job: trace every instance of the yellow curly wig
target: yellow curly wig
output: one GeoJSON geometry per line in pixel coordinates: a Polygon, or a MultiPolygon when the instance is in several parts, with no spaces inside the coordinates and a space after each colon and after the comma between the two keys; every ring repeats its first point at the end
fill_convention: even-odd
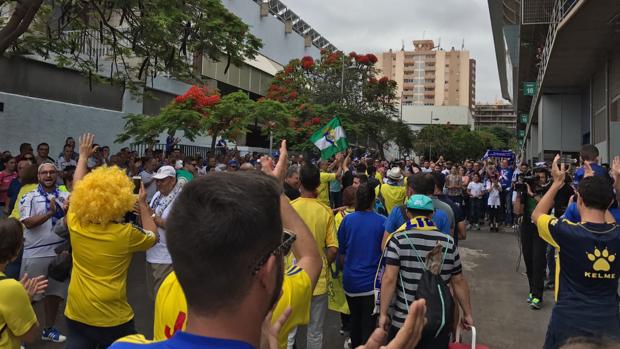
{"type": "Polygon", "coordinates": [[[110,167],[103,166],[95,169],[76,184],[70,198],[70,210],[75,214],[77,219],[83,224],[89,223],[104,224],[120,221],[126,213],[132,211],[137,199],[133,192],[134,186],[132,182],[122,170],[116,166],[110,167]]]}

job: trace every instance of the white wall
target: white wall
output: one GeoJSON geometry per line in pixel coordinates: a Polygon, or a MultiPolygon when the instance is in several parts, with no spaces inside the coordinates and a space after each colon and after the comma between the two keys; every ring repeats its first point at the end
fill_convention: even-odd
{"type": "Polygon", "coordinates": [[[0,102],[4,102],[4,112],[0,114],[2,125],[0,129],[0,149],[9,150],[14,154],[19,154],[19,145],[26,142],[32,144],[36,151],[37,143],[46,142],[50,144],[50,156],[55,159],[62,150],[66,137],[71,136],[75,138],[84,133],[91,132],[96,134],[96,143],[111,146],[113,152],[126,145],[115,145],[113,141],[118,133],[122,132],[124,124],[122,117],[123,113],[109,110],[52,101],[0,92],[0,102]]]}
{"type": "MultiPolygon", "coordinates": [[[[314,46],[304,47],[304,38],[295,32],[287,34],[284,30],[284,23],[275,17],[271,15],[264,17],[260,17],[260,6],[255,2],[248,0],[224,0],[222,3],[226,8],[240,18],[244,22],[250,26],[251,33],[262,40],[263,46],[260,52],[268,58],[282,65],[286,65],[292,58],[300,58],[307,55],[317,58],[320,57],[320,50],[314,46]]],[[[313,28],[320,32],[319,28],[313,28]]]]}
{"type": "MultiPolygon", "coordinates": [[[[118,144],[114,143],[116,136],[124,130],[124,113],[103,109],[84,106],[0,92],[0,102],[4,103],[4,112],[0,112],[1,125],[0,130],[0,151],[9,150],[14,154],[18,154],[20,143],[31,143],[36,150],[37,143],[46,142],[50,145],[50,156],[55,159],[62,150],[66,137],[71,136],[76,139],[82,134],[88,132],[95,133],[97,144],[111,146],[111,153],[116,153],[121,147],[129,146],[129,143],[118,144]]],[[[192,142],[182,137],[182,144],[211,147],[211,137],[203,136],[192,142]]],[[[165,135],[160,135],[160,143],[165,143],[165,135]]],[[[182,136],[181,132],[176,136],[182,136]]]]}

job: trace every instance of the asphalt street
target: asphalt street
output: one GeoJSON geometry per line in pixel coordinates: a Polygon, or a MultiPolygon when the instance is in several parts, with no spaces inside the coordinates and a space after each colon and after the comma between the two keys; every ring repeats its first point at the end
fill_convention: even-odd
{"type": "MultiPolygon", "coordinates": [[[[536,311],[530,309],[526,302],[528,289],[524,266],[521,261],[519,270],[516,269],[519,259],[519,247],[516,233],[511,228],[505,228],[499,232],[490,232],[483,227],[481,231],[470,231],[467,240],[461,242],[460,251],[466,277],[470,285],[474,319],[478,332],[478,343],[487,345],[491,348],[542,348],[553,301],[552,291],[547,291],[543,309],[536,311]]],[[[145,282],[145,255],[141,253],[135,255],[129,271],[128,296],[136,315],[135,320],[138,331],[142,333],[149,339],[152,335],[153,303],[147,296],[145,282]]],[[[338,313],[328,312],[324,330],[324,348],[343,348],[344,338],[339,334],[340,320],[338,313]]],[[[44,343],[40,341],[26,347],[29,349],[42,348],[50,349],[63,348],[61,344],[44,343]]],[[[305,349],[305,332],[302,328],[298,335],[298,349],[305,349]]],[[[58,317],[58,326],[66,335],[66,328],[63,316],[58,317]]],[[[471,334],[464,333],[464,342],[469,342],[471,334]]],[[[41,309],[37,307],[39,315],[41,309]]]]}

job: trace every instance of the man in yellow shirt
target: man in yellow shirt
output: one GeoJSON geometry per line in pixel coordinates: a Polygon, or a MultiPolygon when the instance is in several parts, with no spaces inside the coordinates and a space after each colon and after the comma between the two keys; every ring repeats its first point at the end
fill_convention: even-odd
{"type": "Polygon", "coordinates": [[[73,266],[68,292],[65,314],[69,331],[66,349],[85,349],[106,348],[117,339],[136,332],[133,320],[134,314],[126,295],[126,284],[128,269],[134,252],[147,250],[157,242],[156,233],[157,229],[146,200],[146,193],[143,186],[140,190],[138,201],[143,230],[131,224],[115,223],[121,221],[126,212],[133,210],[136,199],[133,193],[134,185],[124,172],[116,167],[100,167],[87,174],[87,162],[94,152],[92,134],[86,134],[80,138],[80,156],[74,177],[75,185],[66,219],[66,223],[71,237],[73,266]]]}
{"type": "MultiPolygon", "coordinates": [[[[310,322],[308,326],[307,343],[307,349],[318,349],[322,348],[323,336],[322,329],[327,307],[327,284],[329,276],[328,265],[334,261],[337,255],[338,245],[335,228],[334,216],[330,207],[319,201],[316,197],[316,191],[321,183],[319,169],[311,164],[307,164],[300,169],[301,197],[290,203],[301,217],[312,233],[323,262],[321,274],[313,293],[311,308],[310,322]]],[[[289,349],[294,344],[295,329],[289,337],[289,349]]]]}
{"type": "Polygon", "coordinates": [[[401,205],[404,203],[406,196],[406,187],[401,184],[403,177],[400,167],[395,167],[387,171],[387,183],[383,183],[376,188],[376,196],[383,199],[388,215],[395,206],[401,205]]]}
{"type": "Polygon", "coordinates": [[[339,181],[342,177],[343,156],[342,153],[337,153],[335,159],[335,161],[330,165],[328,161],[324,160],[319,160],[320,174],[320,184],[317,189],[318,193],[318,200],[325,205],[330,206],[329,195],[329,182],[331,181],[338,180],[339,181]],[[336,172],[330,173],[329,171],[335,169],[333,168],[337,168],[336,172]]]}
{"type": "MultiPolygon", "coordinates": [[[[280,210],[281,210],[283,226],[296,234],[296,239],[292,246],[293,253],[296,258],[296,265],[290,267],[285,273],[281,296],[274,310],[272,317],[274,322],[289,306],[292,310],[291,315],[280,330],[279,347],[282,349],[287,347],[287,334],[297,326],[307,324],[309,320],[312,292],[321,271],[322,265],[319,253],[315,246],[311,233],[291,206],[286,197],[282,196],[280,210]]],[[[177,330],[185,330],[187,321],[187,301],[174,271],[164,280],[157,294],[155,305],[153,334],[155,342],[171,338],[177,330]]]]}
{"type": "MultiPolygon", "coordinates": [[[[156,322],[155,337],[173,335],[165,341],[150,344],[148,348],[166,348],[171,349],[260,347],[262,322],[275,305],[275,314],[282,313],[287,306],[294,308],[289,322],[302,323],[308,320],[310,292],[320,273],[321,265],[319,254],[311,239],[311,235],[282,193],[282,186],[274,178],[253,172],[217,173],[197,179],[185,185],[172,208],[167,222],[168,246],[173,262],[173,267],[187,305],[186,312],[172,302],[158,303],[165,297],[181,297],[179,293],[168,292],[175,281],[172,277],[166,279],[159,289],[156,322]],[[299,264],[284,273],[284,257],[292,245],[299,264]],[[183,327],[186,320],[187,326],[184,331],[177,331],[183,327]],[[158,314],[166,314],[165,319],[158,314]]],[[[134,337],[114,343],[112,349],[139,348],[134,337]]],[[[279,341],[284,341],[285,333],[279,341]]]]}

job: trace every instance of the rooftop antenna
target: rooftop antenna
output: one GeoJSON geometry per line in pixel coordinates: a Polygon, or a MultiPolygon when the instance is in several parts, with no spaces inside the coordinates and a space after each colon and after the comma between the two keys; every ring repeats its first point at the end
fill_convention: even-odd
{"type": "Polygon", "coordinates": [[[465,46],[465,41],[463,37],[462,42],[461,50],[464,50],[465,46]]]}
{"type": "Polygon", "coordinates": [[[437,47],[440,51],[441,49],[441,37],[438,38],[438,43],[437,47]]]}
{"type": "Polygon", "coordinates": [[[405,49],[405,44],[404,39],[401,39],[401,51],[404,51],[405,49]]]}

